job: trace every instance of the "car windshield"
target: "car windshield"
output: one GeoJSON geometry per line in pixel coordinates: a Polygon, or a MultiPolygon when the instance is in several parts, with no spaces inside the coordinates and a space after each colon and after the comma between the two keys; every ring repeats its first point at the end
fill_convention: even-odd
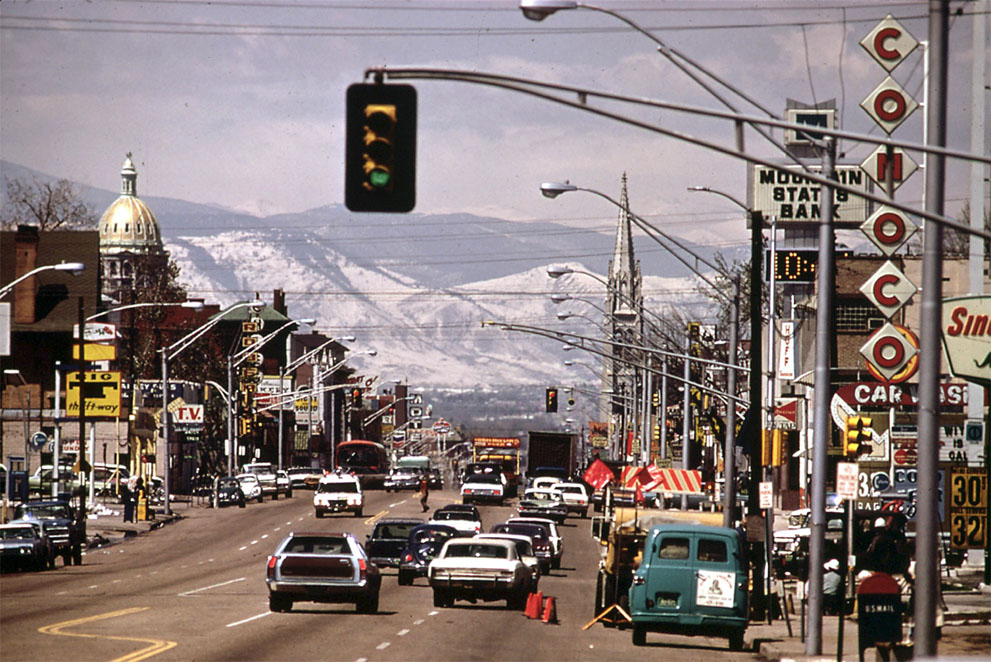
{"type": "Polygon", "coordinates": [[[497,545],[475,543],[463,544],[450,545],[447,550],[445,557],[464,557],[505,559],[508,558],[508,548],[497,545]]]}
{"type": "Polygon", "coordinates": [[[452,521],[456,520],[461,521],[474,521],[477,519],[471,511],[439,511],[434,514],[433,519],[439,521],[452,521]]]}
{"type": "Polygon", "coordinates": [[[239,482],[235,479],[227,478],[223,478],[219,480],[218,485],[219,488],[236,488],[240,487],[239,482]]]}
{"type": "Polygon", "coordinates": [[[428,529],[416,532],[413,536],[412,535],[414,544],[441,543],[454,536],[452,532],[448,531],[432,530],[428,529]]]}
{"type": "Polygon", "coordinates": [[[0,529],[0,539],[8,540],[21,539],[30,539],[34,537],[34,531],[32,527],[12,527],[8,528],[0,529]]]}
{"type": "Polygon", "coordinates": [[[345,482],[332,482],[320,483],[317,492],[320,493],[358,493],[358,488],[357,483],[349,481],[345,482]]]}
{"type": "Polygon", "coordinates": [[[238,479],[241,483],[257,483],[257,478],[253,475],[250,474],[248,475],[239,476],[238,479]]]}
{"type": "Polygon", "coordinates": [[[52,518],[71,519],[71,516],[66,505],[60,504],[49,504],[47,505],[39,505],[21,506],[16,509],[14,519],[20,519],[28,516],[36,518],[52,518]]]}
{"type": "Polygon", "coordinates": [[[584,489],[580,486],[575,485],[573,486],[560,486],[555,489],[563,493],[584,495],[584,489]]]}
{"type": "Polygon", "coordinates": [[[306,468],[292,468],[288,470],[289,475],[293,476],[300,475],[310,475],[314,471],[306,468]]]}
{"type": "Polygon", "coordinates": [[[345,537],[328,537],[304,536],[302,537],[295,537],[289,542],[284,550],[285,553],[328,555],[345,554],[351,552],[345,537]]]}

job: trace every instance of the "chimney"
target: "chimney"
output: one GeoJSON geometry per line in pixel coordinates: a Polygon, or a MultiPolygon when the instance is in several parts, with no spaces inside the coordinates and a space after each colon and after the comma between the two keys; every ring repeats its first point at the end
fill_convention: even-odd
{"type": "MultiPolygon", "coordinates": [[[[19,225],[15,237],[15,279],[37,268],[37,261],[39,237],[37,226],[19,225]]],[[[35,307],[37,286],[35,277],[30,277],[14,287],[13,308],[13,322],[20,324],[33,324],[36,320],[36,311],[35,307]]]]}
{"type": "Polygon", "coordinates": [[[273,309],[284,316],[287,316],[287,313],[285,301],[285,292],[281,289],[273,289],[273,309]]]}

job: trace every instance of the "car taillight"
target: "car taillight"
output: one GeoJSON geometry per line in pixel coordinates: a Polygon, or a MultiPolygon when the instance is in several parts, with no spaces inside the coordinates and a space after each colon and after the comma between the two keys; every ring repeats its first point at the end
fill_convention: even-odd
{"type": "Polygon", "coordinates": [[[406,553],[403,560],[406,562],[410,562],[413,560],[413,556],[409,553],[406,553]]]}
{"type": "Polygon", "coordinates": [[[480,532],[480,525],[478,524],[476,524],[474,528],[476,534],[480,532]]]}
{"type": "Polygon", "coordinates": [[[270,556],[268,560],[267,567],[267,578],[275,578],[275,569],[277,562],[277,556],[270,556]]]}
{"type": "Polygon", "coordinates": [[[472,493],[472,489],[466,488],[463,490],[464,494],[470,494],[472,493]]]}
{"type": "Polygon", "coordinates": [[[360,575],[360,579],[364,579],[366,575],[367,566],[365,561],[363,558],[359,558],[358,560],[360,575]]]}

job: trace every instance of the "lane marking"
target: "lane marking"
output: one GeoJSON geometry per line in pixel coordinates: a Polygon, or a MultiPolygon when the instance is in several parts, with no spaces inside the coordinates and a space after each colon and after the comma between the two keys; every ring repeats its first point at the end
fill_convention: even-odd
{"type": "Polygon", "coordinates": [[[274,612],[270,611],[263,613],[235,622],[225,625],[229,628],[238,626],[270,615],[274,612]]]}
{"type": "Polygon", "coordinates": [[[247,546],[241,546],[238,551],[243,551],[247,549],[247,546]]]}
{"type": "Polygon", "coordinates": [[[106,639],[116,641],[126,641],[151,644],[150,645],[124,656],[117,658],[110,662],[138,662],[176,647],[179,643],[172,641],[146,638],[111,635],[101,635],[85,633],[64,632],[65,628],[73,627],[91,622],[128,615],[150,609],[147,607],[136,607],[63,622],[38,628],[38,632],[45,634],[67,636],[94,639],[106,639]]]}
{"type": "Polygon", "coordinates": [[[392,642],[383,642],[376,647],[377,650],[384,650],[390,646],[392,642]]]}
{"type": "Polygon", "coordinates": [[[372,525],[379,519],[388,514],[389,510],[384,510],[367,519],[363,522],[367,525],[372,525]]]}
{"type": "Polygon", "coordinates": [[[428,616],[435,616],[439,614],[440,612],[435,610],[428,613],[428,616]]]}
{"type": "Polygon", "coordinates": [[[406,503],[408,501],[405,499],[397,503],[389,504],[389,508],[394,508],[398,506],[399,505],[406,503]]]}
{"type": "Polygon", "coordinates": [[[269,537],[268,534],[263,534],[261,537],[262,540],[267,539],[269,537]]]}
{"type": "Polygon", "coordinates": [[[404,636],[410,632],[410,630],[408,629],[402,629],[404,630],[400,630],[397,634],[397,636],[404,636]]]}
{"type": "Polygon", "coordinates": [[[362,657],[363,658],[359,658],[354,662],[368,662],[368,658],[362,657]]]}
{"type": "Polygon", "coordinates": [[[195,589],[178,594],[179,597],[189,596],[196,593],[231,584],[246,580],[247,579],[244,577],[239,578],[208,586],[195,589]]]}
{"type": "Polygon", "coordinates": [[[418,620],[414,621],[413,625],[416,626],[423,624],[426,621],[423,619],[416,619],[418,620]]]}

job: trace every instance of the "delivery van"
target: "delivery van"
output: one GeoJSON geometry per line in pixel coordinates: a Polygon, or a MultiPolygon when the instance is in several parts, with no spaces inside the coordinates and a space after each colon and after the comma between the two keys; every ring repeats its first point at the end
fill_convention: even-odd
{"type": "Polygon", "coordinates": [[[645,539],[641,564],[634,574],[629,593],[629,606],[633,624],[633,645],[645,645],[647,632],[659,632],[693,636],[728,637],[731,650],[741,650],[748,621],[748,573],[742,536],[735,529],[698,525],[664,524],[652,527],[645,539]]]}

